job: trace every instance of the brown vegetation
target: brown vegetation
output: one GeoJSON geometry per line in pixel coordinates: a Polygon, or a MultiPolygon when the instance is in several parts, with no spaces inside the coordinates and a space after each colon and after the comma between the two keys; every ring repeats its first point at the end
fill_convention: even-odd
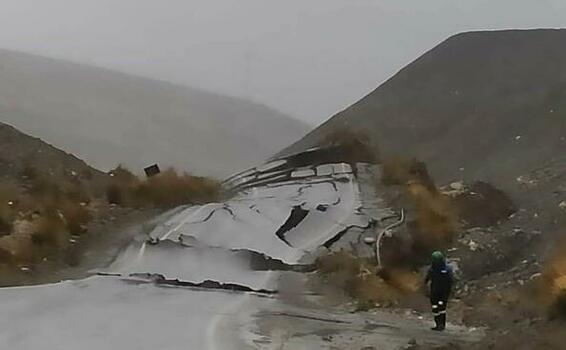
{"type": "Polygon", "coordinates": [[[220,197],[221,191],[221,186],[218,181],[208,178],[195,176],[185,173],[178,174],[174,169],[170,169],[158,175],[145,180],[141,180],[126,169],[120,166],[112,172],[113,181],[108,187],[106,192],[109,203],[126,206],[139,207],[160,207],[165,208],[172,207],[184,204],[199,204],[207,202],[217,201],[220,197]]]}
{"type": "Polygon", "coordinates": [[[566,319],[566,242],[562,242],[558,246],[554,255],[549,261],[543,273],[543,277],[541,280],[541,292],[544,302],[548,303],[550,316],[553,318],[557,318],[566,319]]]}
{"type": "Polygon", "coordinates": [[[215,180],[177,173],[173,170],[169,170],[160,175],[147,180],[141,180],[126,169],[119,167],[112,172],[106,193],[108,202],[101,198],[96,188],[88,179],[93,174],[61,173],[46,172],[26,164],[18,174],[15,181],[0,181],[0,264],[13,265],[31,264],[47,258],[54,259],[64,258],[72,235],[77,236],[86,232],[89,222],[96,217],[102,217],[108,213],[109,204],[137,207],[153,207],[166,208],[178,205],[200,203],[218,199],[220,192],[220,185],[215,180]]]}
{"type": "Polygon", "coordinates": [[[42,173],[31,167],[26,167],[21,176],[21,183],[6,181],[0,184],[0,231],[2,235],[0,239],[0,263],[17,264],[31,263],[42,259],[59,250],[67,248],[69,241],[70,235],[78,235],[84,232],[86,224],[91,220],[92,215],[90,206],[92,202],[91,195],[84,189],[82,184],[55,177],[49,174],[42,173]]]}
{"type": "Polygon", "coordinates": [[[401,298],[408,294],[416,292],[419,288],[419,278],[417,274],[407,270],[383,271],[378,272],[374,264],[367,259],[356,257],[344,251],[340,251],[319,257],[316,263],[317,271],[326,279],[327,283],[343,291],[357,302],[359,312],[379,306],[392,306],[398,304],[401,298]]]}
{"type": "Polygon", "coordinates": [[[431,190],[435,190],[436,188],[425,164],[414,158],[407,158],[396,156],[398,157],[392,157],[384,158],[381,163],[382,167],[382,175],[381,180],[384,185],[406,185],[412,182],[417,182],[422,184],[431,190]]]}
{"type": "Polygon", "coordinates": [[[449,198],[439,193],[436,189],[432,190],[421,183],[415,182],[407,185],[407,190],[409,197],[413,203],[415,211],[415,219],[411,226],[413,229],[414,247],[416,251],[428,253],[434,250],[443,249],[453,242],[458,229],[458,219],[454,211],[449,198]]]}

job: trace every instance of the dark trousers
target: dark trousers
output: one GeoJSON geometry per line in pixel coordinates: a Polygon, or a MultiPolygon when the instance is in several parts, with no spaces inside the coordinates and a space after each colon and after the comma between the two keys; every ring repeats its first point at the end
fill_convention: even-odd
{"type": "Polygon", "coordinates": [[[431,294],[431,298],[432,311],[436,325],[436,329],[444,330],[446,325],[446,310],[449,297],[449,292],[437,292],[431,294]]]}

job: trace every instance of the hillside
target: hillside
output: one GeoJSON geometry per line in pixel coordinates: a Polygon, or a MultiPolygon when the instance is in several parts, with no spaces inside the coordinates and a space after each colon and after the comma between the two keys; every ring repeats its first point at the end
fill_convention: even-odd
{"type": "MultiPolygon", "coordinates": [[[[429,233],[425,240],[430,250],[444,247],[459,274],[454,300],[448,312],[451,318],[469,326],[486,327],[486,338],[475,345],[446,347],[442,349],[564,349],[564,321],[566,317],[566,246],[563,242],[566,224],[566,56],[566,30],[531,30],[463,33],[450,38],[409,65],[360,101],[335,116],[282,153],[289,153],[326,143],[325,139],[341,130],[352,130],[366,135],[381,157],[385,179],[401,174],[395,181],[382,181],[378,192],[386,195],[393,206],[407,209],[408,224],[383,245],[392,244],[392,257],[404,262],[414,259],[415,253],[403,258],[402,250],[395,250],[395,241],[417,237],[419,231],[429,233]],[[425,163],[435,182],[442,187],[436,202],[423,194],[430,179],[422,163],[407,162],[407,157],[416,157],[425,163]],[[433,239],[451,230],[453,235],[444,242],[433,239]],[[414,207],[406,200],[412,196],[417,198],[414,207]]],[[[417,346],[411,349],[440,349],[436,347],[417,346]]]]}
{"type": "Polygon", "coordinates": [[[516,191],[516,179],[559,157],[564,157],[566,142],[566,30],[530,30],[526,31],[500,31],[463,33],[450,38],[406,67],[357,103],[335,116],[287,150],[289,152],[308,148],[316,144],[332,131],[346,127],[355,129],[369,134],[382,155],[416,156],[426,162],[435,178],[442,182],[469,179],[493,182],[511,191],[516,191]]]}
{"type": "Polygon", "coordinates": [[[109,179],[107,175],[89,166],[83,161],[72,155],[58,149],[46,143],[39,139],[26,135],[9,125],[0,123],[0,179],[12,181],[13,180],[19,181],[23,177],[30,177],[29,172],[49,174],[52,178],[64,179],[64,181],[71,181],[78,179],[96,183],[102,191],[102,186],[109,179]]]}
{"type": "Polygon", "coordinates": [[[4,50],[0,50],[0,122],[7,122],[32,135],[39,137],[83,159],[99,169],[109,170],[121,162],[138,171],[143,167],[154,162],[195,173],[221,177],[267,158],[278,150],[302,137],[309,130],[307,125],[262,105],[239,99],[214,94],[194,89],[106,70],[4,50]]]}

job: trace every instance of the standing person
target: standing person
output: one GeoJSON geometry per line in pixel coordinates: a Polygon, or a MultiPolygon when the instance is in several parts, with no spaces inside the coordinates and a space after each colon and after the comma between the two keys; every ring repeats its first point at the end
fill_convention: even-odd
{"type": "Polygon", "coordinates": [[[431,266],[426,276],[425,285],[430,284],[430,299],[435,322],[436,326],[431,330],[440,331],[444,331],[446,324],[446,313],[447,303],[450,296],[453,282],[453,276],[451,268],[447,264],[444,256],[440,251],[435,251],[432,255],[432,259],[431,266]]]}

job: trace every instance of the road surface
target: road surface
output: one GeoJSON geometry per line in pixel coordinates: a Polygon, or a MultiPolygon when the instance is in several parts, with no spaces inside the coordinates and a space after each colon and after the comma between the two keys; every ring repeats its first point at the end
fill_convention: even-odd
{"type": "MultiPolygon", "coordinates": [[[[283,290],[294,289],[292,279],[300,280],[305,275],[294,272],[312,261],[321,250],[338,249],[376,223],[387,211],[374,210],[371,214],[363,204],[365,194],[360,192],[357,180],[348,164],[328,164],[315,167],[289,168],[284,160],[279,160],[230,178],[225,185],[234,188],[236,195],[228,201],[178,209],[147,236],[135,240],[112,264],[87,279],[39,286],[0,289],[0,339],[4,348],[12,350],[93,350],[108,349],[131,350],[164,350],[191,349],[208,350],[336,348],[343,336],[352,338],[356,331],[373,329],[371,333],[392,349],[416,334],[438,342],[444,341],[422,332],[428,326],[422,321],[397,320],[390,316],[352,315],[339,310],[331,311],[318,308],[301,308],[284,298],[283,290]],[[381,336],[377,329],[387,329],[381,336]]],[[[300,281],[295,292],[302,293],[300,281]]]]}

